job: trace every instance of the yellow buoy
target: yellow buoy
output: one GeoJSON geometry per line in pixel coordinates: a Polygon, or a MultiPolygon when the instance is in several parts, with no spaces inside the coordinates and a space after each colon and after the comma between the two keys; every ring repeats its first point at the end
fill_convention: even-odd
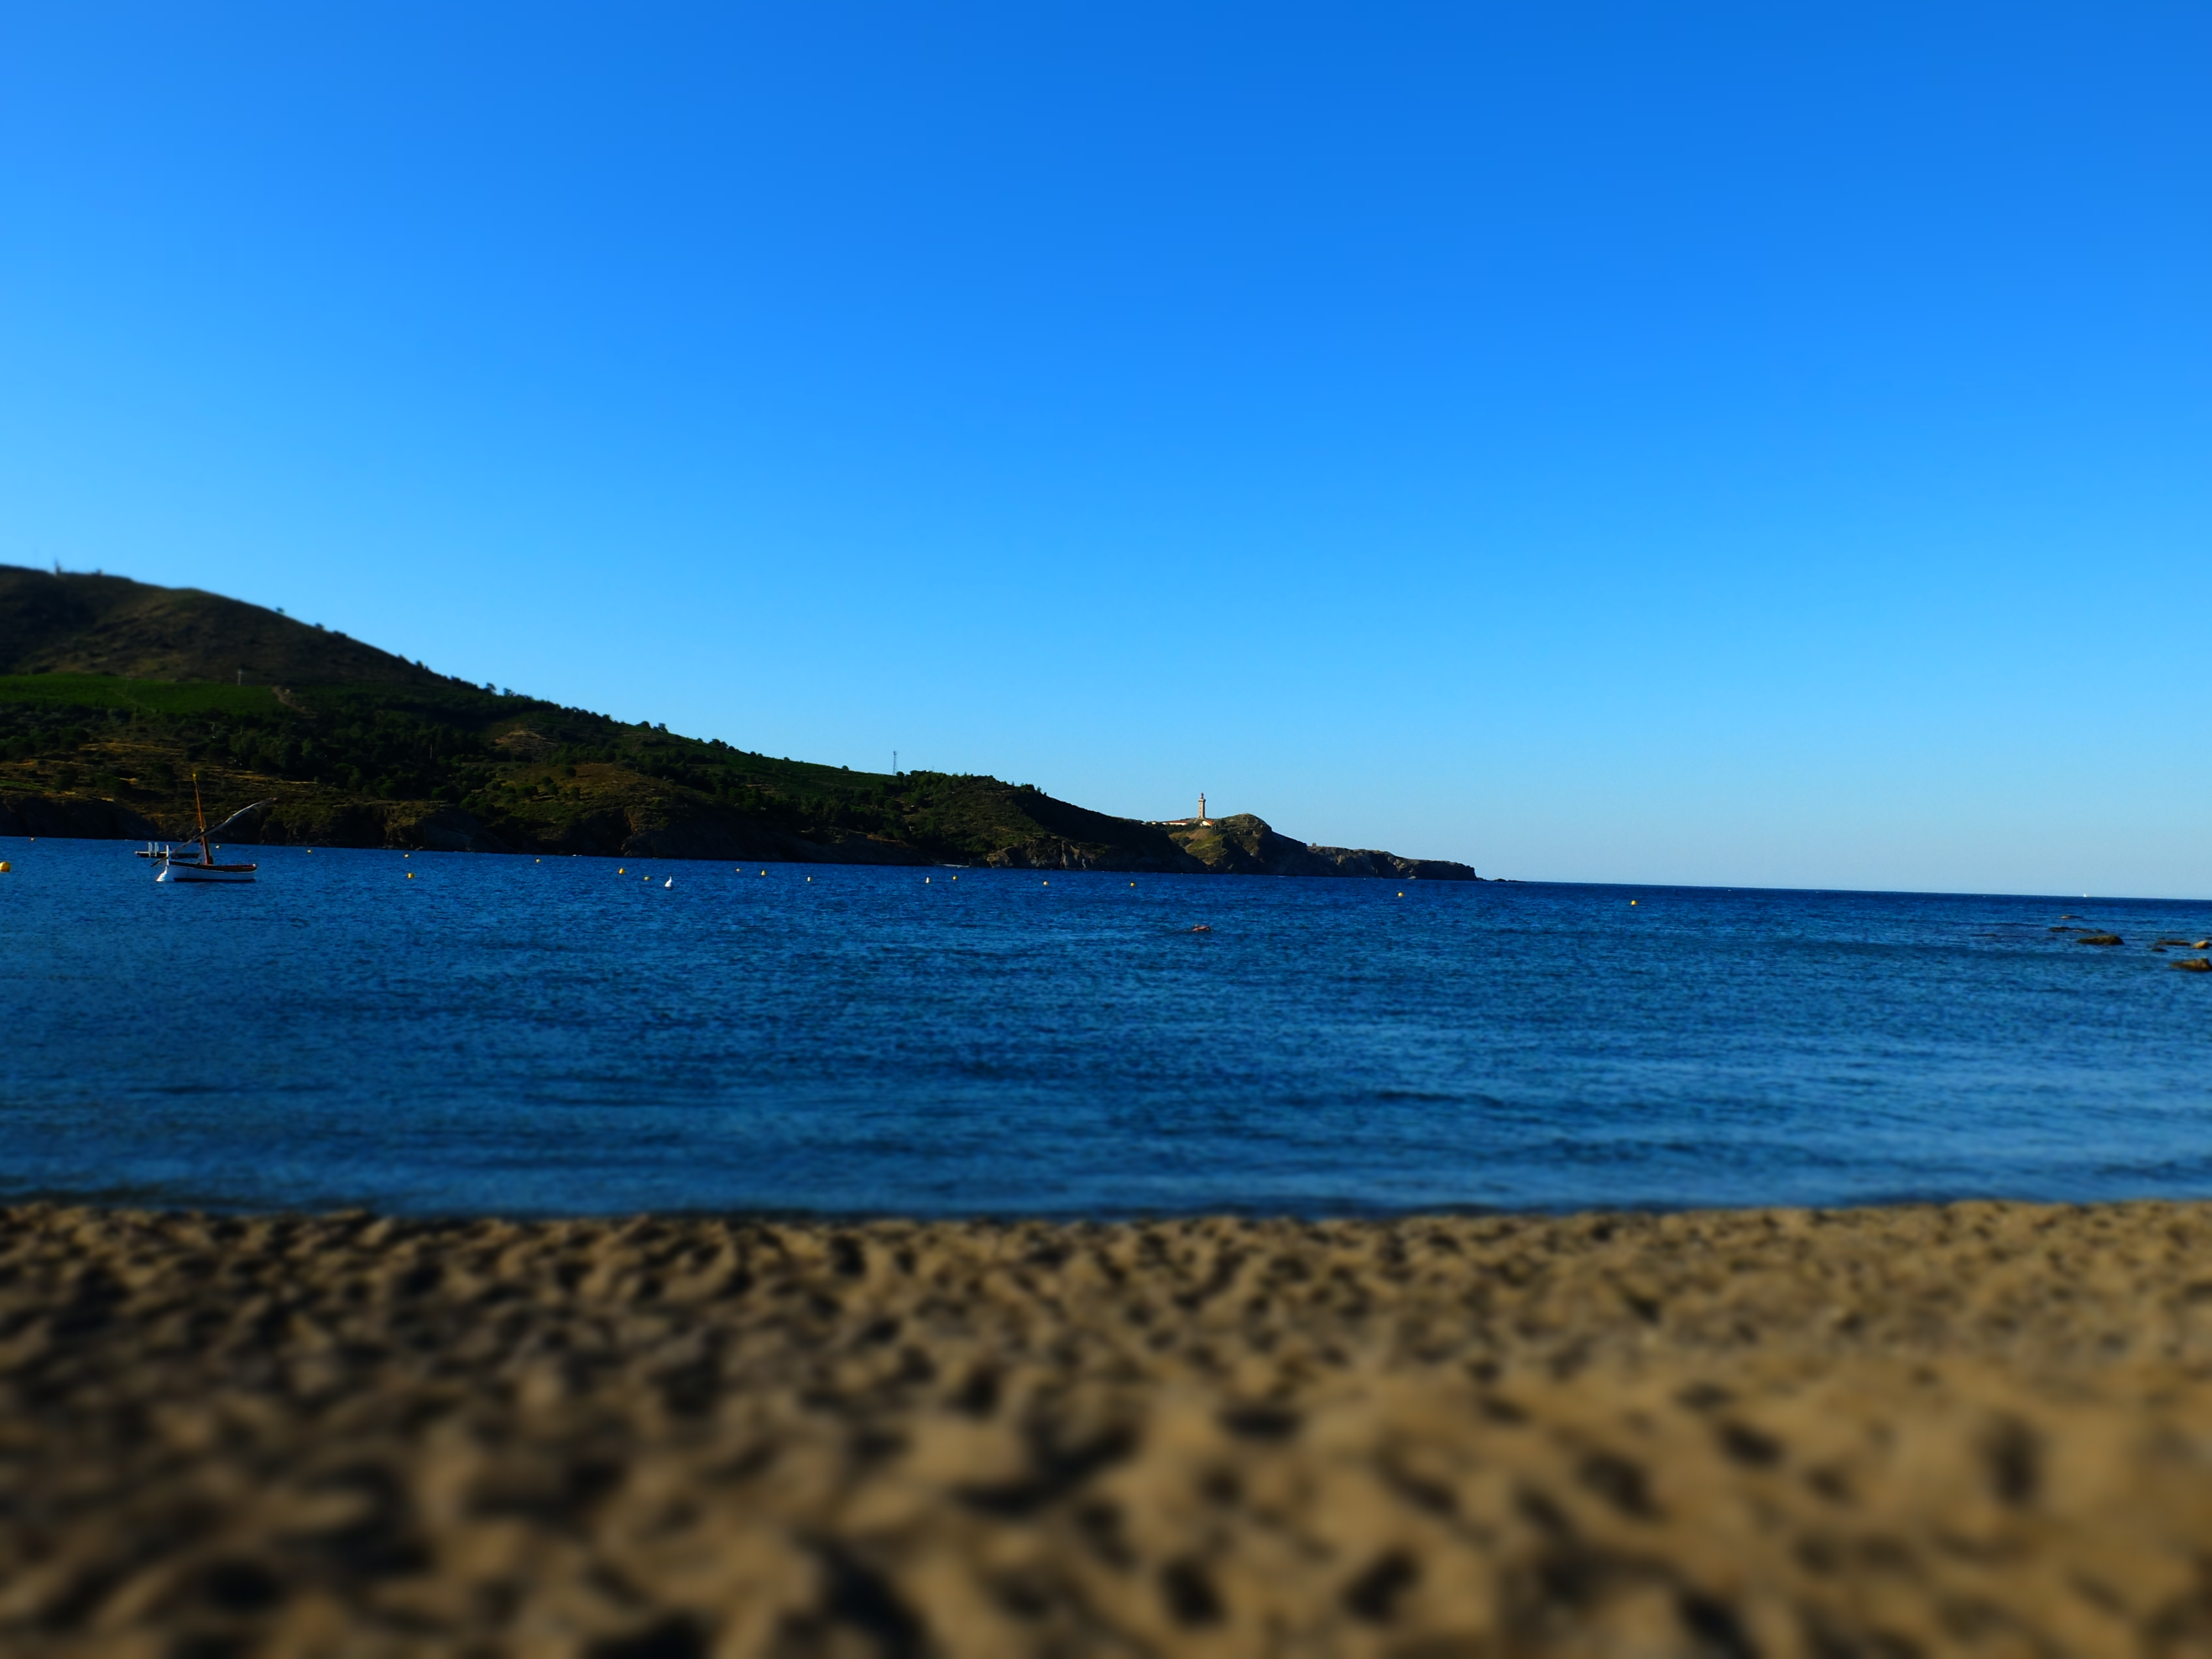
{"type": "Polygon", "coordinates": [[[0,873],[5,873],[10,872],[11,865],[7,861],[0,860],[0,873]]]}
{"type": "Polygon", "coordinates": [[[1638,902],[1635,900],[1631,901],[1632,908],[1637,905],[1638,902]]]}
{"type": "Polygon", "coordinates": [[[407,872],[406,878],[410,879],[415,878],[413,872],[407,872]]]}

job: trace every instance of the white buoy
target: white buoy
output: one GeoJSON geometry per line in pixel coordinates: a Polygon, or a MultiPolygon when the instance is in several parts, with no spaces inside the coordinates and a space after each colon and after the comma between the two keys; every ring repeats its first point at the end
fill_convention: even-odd
{"type": "Polygon", "coordinates": [[[672,889],[672,876],[664,883],[665,888],[672,889]]]}

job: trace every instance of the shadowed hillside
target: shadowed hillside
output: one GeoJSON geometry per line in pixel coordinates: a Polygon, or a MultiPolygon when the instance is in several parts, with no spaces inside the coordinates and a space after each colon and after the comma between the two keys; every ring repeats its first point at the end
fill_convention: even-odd
{"type": "Polygon", "coordinates": [[[423,667],[332,631],[298,622],[266,609],[191,588],[167,588],[102,574],[58,574],[0,565],[0,676],[64,672],[178,681],[190,680],[288,685],[303,683],[421,684],[441,679],[423,667]]]}
{"type": "Polygon", "coordinates": [[[233,842],[849,863],[952,863],[1026,869],[1473,878],[1467,866],[1304,846],[1247,815],[1200,827],[1149,823],[1101,814],[991,776],[872,774],[766,756],[453,680],[338,635],[218,596],[102,576],[58,575],[0,566],[0,834],[178,838],[192,828],[191,778],[199,777],[211,820],[263,799],[273,805],[226,837],[233,842]]]}

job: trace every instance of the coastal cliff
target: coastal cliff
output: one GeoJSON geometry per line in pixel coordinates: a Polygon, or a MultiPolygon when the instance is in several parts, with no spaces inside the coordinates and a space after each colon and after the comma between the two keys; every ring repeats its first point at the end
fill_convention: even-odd
{"type": "Polygon", "coordinates": [[[1252,814],[1237,814],[1199,824],[1171,827],[1168,833],[1177,847],[1210,872],[1300,877],[1376,877],[1404,879],[1479,880],[1473,867],[1455,861],[1410,859],[1380,850],[1345,848],[1302,843],[1278,833],[1262,820],[1252,814]]]}
{"type": "Polygon", "coordinates": [[[164,833],[150,820],[127,805],[116,801],[86,796],[40,794],[26,791],[0,794],[0,836],[103,839],[152,840],[164,833]]]}

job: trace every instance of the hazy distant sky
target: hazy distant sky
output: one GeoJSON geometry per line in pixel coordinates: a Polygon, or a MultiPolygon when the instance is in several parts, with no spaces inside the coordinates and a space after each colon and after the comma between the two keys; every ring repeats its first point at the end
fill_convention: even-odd
{"type": "Polygon", "coordinates": [[[323,622],[447,671],[780,755],[994,773],[1120,813],[1252,810],[1301,837],[1452,857],[1522,878],[2212,895],[2212,8],[2191,5],[958,5],[252,4],[0,6],[0,558],[208,586],[323,622]]]}

